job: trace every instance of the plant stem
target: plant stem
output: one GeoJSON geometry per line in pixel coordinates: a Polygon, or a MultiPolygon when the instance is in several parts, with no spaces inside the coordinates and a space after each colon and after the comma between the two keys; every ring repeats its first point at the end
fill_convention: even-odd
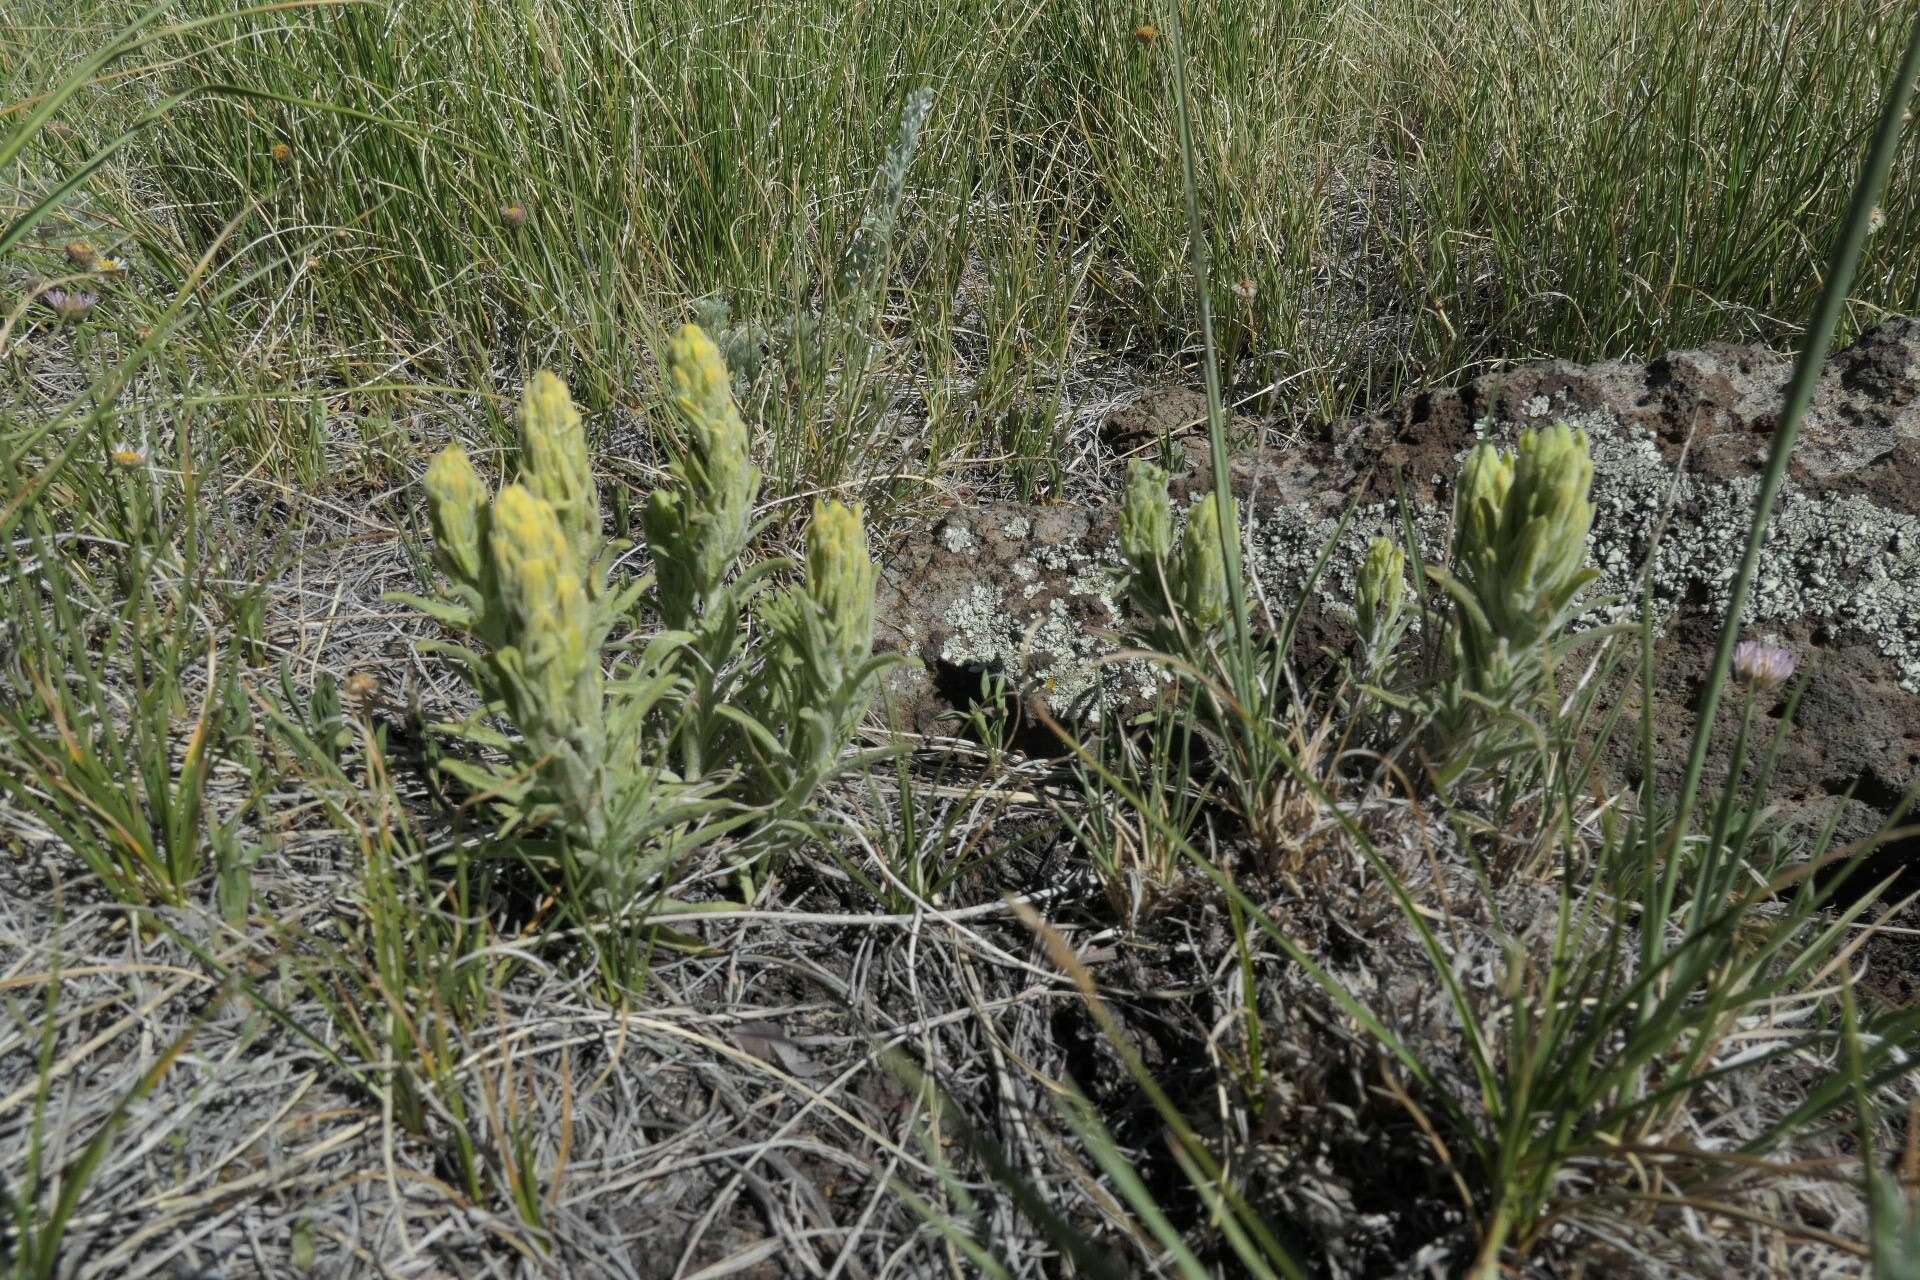
{"type": "Polygon", "coordinates": [[[1235,677],[1243,695],[1250,691],[1253,672],[1251,641],[1240,550],[1239,520],[1231,518],[1228,442],[1210,296],[1207,252],[1201,219],[1179,0],[1172,0],[1166,6],[1189,232],[1189,257],[1202,340],[1211,461],[1216,501],[1221,503],[1220,539],[1231,612],[1236,665],[1235,677]]]}
{"type": "Polygon", "coordinates": [[[1869,234],[1874,210],[1903,133],[1904,118],[1920,63],[1920,20],[1914,21],[1905,53],[1884,100],[1882,111],[1825,284],[1818,301],[1783,406],[1754,509],[1753,522],[1728,603],[1711,672],[1705,688],[1690,756],[1670,830],[1667,852],[1669,858],[1686,833],[1704,769],[1717,712],[1755,577],[1772,508],[1786,477],[1789,460],[1847,300],[1869,234]]]}

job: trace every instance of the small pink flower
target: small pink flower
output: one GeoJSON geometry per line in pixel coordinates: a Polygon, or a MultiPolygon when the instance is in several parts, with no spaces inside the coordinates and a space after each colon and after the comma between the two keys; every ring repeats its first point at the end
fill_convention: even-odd
{"type": "Polygon", "coordinates": [[[85,317],[99,301],[99,295],[95,293],[57,288],[44,289],[39,296],[40,300],[53,311],[62,322],[73,323],[85,317]]]}
{"type": "Polygon", "coordinates": [[[1733,657],[1733,671],[1737,678],[1759,690],[1774,689],[1787,682],[1792,676],[1796,667],[1796,658],[1791,650],[1783,646],[1763,641],[1747,640],[1737,645],[1733,657]]]}

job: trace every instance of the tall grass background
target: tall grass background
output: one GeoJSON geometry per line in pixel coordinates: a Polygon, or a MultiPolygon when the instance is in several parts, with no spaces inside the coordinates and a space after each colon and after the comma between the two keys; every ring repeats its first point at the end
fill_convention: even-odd
{"type": "MultiPolygon", "coordinates": [[[[885,355],[861,371],[883,394],[822,396],[830,372],[795,361],[762,387],[768,406],[812,394],[819,412],[777,414],[778,484],[790,493],[908,471],[935,484],[1008,482],[1026,494],[1060,488],[1060,432],[1089,355],[1151,366],[1190,351],[1195,337],[1169,48],[1151,7],[1083,0],[1014,7],[971,0],[521,1],[492,5],[339,1],[284,9],[145,49],[72,102],[72,131],[39,139],[25,172],[70,165],[164,95],[206,84],[239,90],[192,97],[150,128],[117,181],[96,192],[102,217],[175,273],[218,241],[265,274],[222,314],[218,350],[237,376],[332,394],[405,382],[495,392],[538,363],[560,364],[601,425],[639,402],[653,339],[697,298],[724,298],[735,319],[776,329],[819,308],[862,220],[908,93],[931,87],[936,101],[909,178],[875,329],[885,355]]],[[[1898,52],[1897,0],[1372,0],[1194,1],[1183,7],[1204,229],[1229,395],[1297,422],[1323,421],[1502,358],[1624,356],[1713,339],[1791,340],[1817,289],[1877,93],[1898,52]]],[[[1920,307],[1920,226],[1906,157],[1898,165],[1842,336],[1880,311],[1920,307]]],[[[10,82],[45,83],[135,10],[100,0],[90,8],[31,4],[5,39],[10,82]]],[[[317,475],[295,423],[260,420],[253,447],[317,475]]],[[[214,0],[175,0],[167,18],[209,17],[214,0]]]]}

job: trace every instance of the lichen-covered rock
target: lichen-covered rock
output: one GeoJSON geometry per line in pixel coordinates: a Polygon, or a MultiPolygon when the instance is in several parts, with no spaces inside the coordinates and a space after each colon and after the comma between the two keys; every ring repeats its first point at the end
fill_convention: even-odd
{"type": "MultiPolygon", "coordinates": [[[[1676,771],[1690,741],[1692,707],[1751,518],[1751,506],[1792,365],[1792,357],[1756,347],[1710,346],[1645,362],[1536,363],[1413,397],[1395,411],[1334,425],[1317,440],[1237,455],[1232,478],[1248,528],[1249,569],[1272,612],[1290,610],[1316,558],[1350,504],[1355,513],[1307,611],[1322,635],[1336,635],[1370,538],[1400,529],[1399,494],[1405,492],[1428,555],[1443,556],[1457,463],[1473,444],[1562,419],[1586,430],[1594,445],[1596,509],[1590,556],[1604,576],[1586,594],[1624,616],[1636,609],[1641,571],[1660,534],[1652,575],[1660,638],[1655,715],[1662,773],[1676,771]]],[[[1920,320],[1894,318],[1833,357],[1819,385],[1772,528],[1747,625],[1793,646],[1812,675],[1796,730],[1776,778],[1773,800],[1812,821],[1838,810],[1842,838],[1867,835],[1920,773],[1920,320]]],[[[1119,557],[1114,510],[993,505],[955,511],[892,558],[882,587],[879,641],[921,659],[895,679],[895,704],[923,730],[990,674],[1055,716],[1076,718],[1128,703],[1150,689],[1154,673],[1140,662],[1114,662],[1119,557]]],[[[1181,513],[1211,484],[1205,466],[1195,465],[1172,486],[1181,513]]],[[[1124,426],[1187,420],[1193,400],[1184,394],[1176,412],[1133,407],[1124,426]]],[[[1619,782],[1634,781],[1633,753],[1615,748],[1608,758],[1619,782]]]]}

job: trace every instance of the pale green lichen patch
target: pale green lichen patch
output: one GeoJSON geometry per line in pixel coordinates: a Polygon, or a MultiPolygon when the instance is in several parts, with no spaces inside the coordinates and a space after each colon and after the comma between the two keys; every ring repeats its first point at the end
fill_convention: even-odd
{"type": "MultiPolygon", "coordinates": [[[[1651,579],[1656,622],[1664,625],[1682,601],[1695,597],[1710,610],[1725,610],[1749,529],[1758,479],[1722,480],[1695,475],[1678,478],[1651,435],[1603,413],[1567,414],[1567,421],[1589,433],[1595,465],[1594,498],[1597,514],[1590,542],[1590,559],[1603,575],[1586,593],[1610,619],[1638,616],[1642,569],[1669,504],[1674,514],[1661,537],[1651,579]]],[[[1902,687],[1920,693],[1920,518],[1888,509],[1860,496],[1820,497],[1787,485],[1776,508],[1745,622],[1751,626],[1809,617],[1871,635],[1902,687]]],[[[1338,522],[1295,508],[1265,511],[1250,527],[1249,561],[1268,589],[1283,601],[1299,588],[1338,522]]],[[[1357,509],[1320,583],[1319,595],[1337,605],[1351,599],[1355,574],[1373,535],[1402,536],[1397,511],[1381,504],[1357,509]]],[[[1415,516],[1423,556],[1431,560],[1445,551],[1448,512],[1425,510],[1415,516]]],[[[1518,432],[1515,423],[1478,423],[1481,436],[1506,444],[1518,432]]]]}
{"type": "Polygon", "coordinates": [[[1123,619],[1116,599],[1118,552],[1110,546],[1093,553],[1077,543],[1032,548],[1033,559],[1018,561],[1010,568],[1023,602],[1048,586],[1056,593],[1040,608],[1012,603],[1000,588],[984,584],[974,586],[944,616],[950,634],[939,655],[942,661],[1006,675],[1015,686],[1039,694],[1057,715],[1087,714],[1093,717],[1151,693],[1167,676],[1143,660],[1112,660],[1118,649],[1115,634],[1123,619]],[[1035,561],[1065,579],[1051,584],[1039,581],[1035,561]]]}
{"type": "MultiPolygon", "coordinates": [[[[1669,503],[1674,514],[1662,533],[1652,577],[1656,624],[1664,624],[1684,600],[1723,610],[1747,535],[1758,480],[1688,476],[1679,480],[1653,437],[1602,412],[1566,414],[1593,442],[1595,519],[1590,558],[1602,575],[1585,594],[1596,606],[1596,619],[1637,617],[1643,567],[1669,503]]],[[[1746,621],[1751,627],[1809,617],[1871,636],[1900,686],[1920,694],[1920,517],[1886,509],[1861,496],[1815,497],[1789,484],[1776,510],[1746,621]]],[[[1001,671],[1020,684],[1033,671],[1053,708],[1064,713],[1099,686],[1093,705],[1110,707],[1152,688],[1154,673],[1144,664],[1102,665],[1116,645],[1103,631],[1121,622],[1114,594],[1122,561],[1117,544],[1034,545],[1013,572],[1022,599],[1008,601],[997,588],[978,586],[949,615],[946,660],[1001,671]],[[1044,586],[1057,592],[1037,615],[1030,601],[1044,586]]],[[[1304,506],[1278,505],[1251,510],[1246,527],[1246,565],[1268,607],[1277,615],[1290,608],[1340,521],[1304,506]]],[[[1405,536],[1398,507],[1383,502],[1355,509],[1316,586],[1325,603],[1346,609],[1371,538],[1405,536]]],[[[1450,511],[1422,508],[1413,519],[1423,558],[1437,564],[1447,545],[1450,511]]],[[[1518,423],[1478,423],[1480,436],[1506,444],[1518,432],[1518,423]]]]}

